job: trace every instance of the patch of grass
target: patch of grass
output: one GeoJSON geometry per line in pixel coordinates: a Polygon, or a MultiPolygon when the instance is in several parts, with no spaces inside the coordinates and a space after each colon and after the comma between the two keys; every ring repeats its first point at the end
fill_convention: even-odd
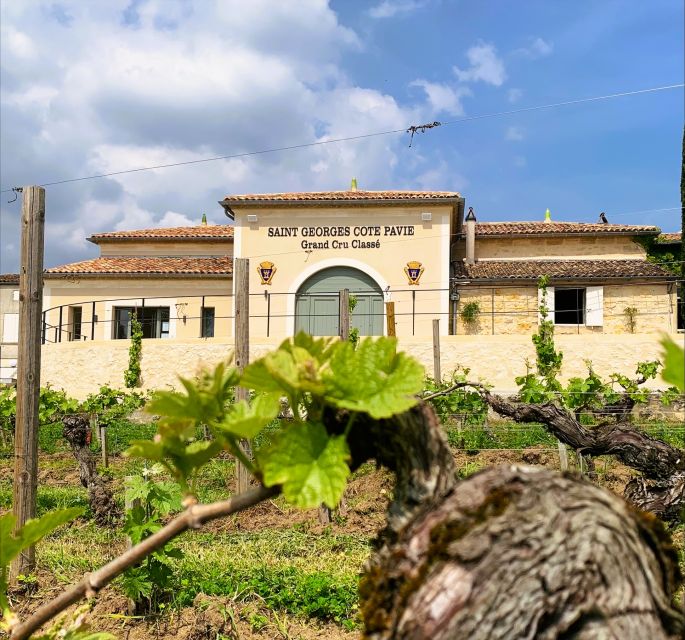
{"type": "Polygon", "coordinates": [[[40,543],[37,547],[38,561],[40,566],[47,567],[56,577],[60,581],[66,583],[72,582],[85,572],[95,570],[126,549],[126,538],[120,529],[112,529],[98,526],[93,522],[79,519],[64,527],[58,529],[40,543]]]}
{"type": "Polygon", "coordinates": [[[485,467],[485,463],[477,461],[467,461],[464,465],[459,467],[457,470],[457,476],[463,479],[468,477],[479,471],[485,467]]]}
{"type": "Polygon", "coordinates": [[[321,572],[305,572],[294,567],[274,568],[258,564],[246,570],[237,568],[227,571],[215,566],[191,568],[187,567],[181,579],[181,589],[178,595],[178,605],[189,606],[198,593],[223,596],[236,596],[246,601],[255,596],[260,598],[271,608],[298,615],[343,623],[355,617],[358,605],[357,575],[334,576],[321,572]]]}
{"type": "MultiPolygon", "coordinates": [[[[39,484],[37,491],[37,516],[39,517],[48,511],[73,507],[88,507],[88,497],[86,489],[79,487],[62,487],[40,486],[39,484]]],[[[13,495],[12,484],[9,482],[4,482],[0,484],[0,509],[10,509],[12,504],[13,495]]],[[[88,516],[88,511],[86,511],[86,516],[88,516]]]]}
{"type": "MultiPolygon", "coordinates": [[[[108,452],[113,455],[120,454],[126,450],[134,440],[149,440],[153,438],[157,430],[157,426],[155,422],[146,423],[134,422],[127,419],[120,419],[111,423],[106,429],[107,435],[108,452]]],[[[100,451],[100,446],[93,438],[92,447],[94,451],[100,451]]]]}
{"type": "Polygon", "coordinates": [[[451,425],[446,428],[448,443],[454,448],[467,450],[496,449],[519,449],[539,445],[556,446],[557,441],[542,425],[534,424],[498,423],[492,426],[459,428],[451,425]]]}
{"type": "MultiPolygon", "coordinates": [[[[541,445],[555,448],[557,442],[556,438],[548,432],[544,425],[532,423],[519,423],[503,421],[488,426],[476,427],[471,426],[461,427],[450,424],[445,427],[448,442],[452,448],[472,451],[494,449],[521,449],[541,445]]],[[[682,425],[661,421],[636,424],[634,428],[642,431],[675,447],[682,448],[685,440],[685,430],[682,425]]],[[[592,424],[584,424],[587,428],[592,429],[592,424]]]]}
{"type": "MultiPolygon", "coordinates": [[[[226,534],[202,531],[183,534],[177,541],[186,556],[174,564],[179,586],[174,604],[181,606],[189,606],[197,594],[228,596],[245,601],[261,598],[269,608],[297,615],[332,621],[348,626],[354,625],[358,602],[357,586],[358,576],[370,551],[368,540],[364,537],[326,533],[315,535],[293,530],[265,530],[257,532],[226,534]]],[[[39,565],[52,572],[60,582],[67,583],[107,562],[123,550],[126,539],[119,530],[102,529],[89,522],[79,522],[58,530],[39,545],[39,565]]]]}
{"type": "Polygon", "coordinates": [[[226,499],[230,493],[228,489],[228,483],[235,473],[235,461],[226,457],[222,457],[213,459],[201,469],[196,482],[197,496],[199,501],[203,503],[226,499]]]}

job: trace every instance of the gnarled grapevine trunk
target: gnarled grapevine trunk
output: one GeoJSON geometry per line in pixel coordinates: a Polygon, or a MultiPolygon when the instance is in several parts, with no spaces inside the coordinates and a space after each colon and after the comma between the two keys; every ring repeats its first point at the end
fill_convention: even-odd
{"type": "Polygon", "coordinates": [[[63,426],[63,435],[70,445],[73,453],[79,465],[79,471],[81,483],[88,490],[90,507],[97,524],[101,526],[110,524],[120,517],[120,512],[115,503],[112,493],[105,480],[97,474],[96,461],[89,447],[89,438],[90,428],[88,420],[84,416],[75,415],[62,418],[63,426]]]}
{"type": "Polygon", "coordinates": [[[624,495],[631,503],[668,521],[678,521],[685,508],[685,452],[636,429],[627,423],[603,424],[593,427],[584,426],[568,411],[552,403],[542,405],[512,402],[481,389],[481,395],[498,414],[512,418],[518,422],[540,422],[561,441],[580,453],[590,456],[613,455],[622,463],[642,473],[645,478],[635,479],[627,485],[624,495]]]}
{"type": "Polygon", "coordinates": [[[534,638],[657,640],[680,637],[685,627],[683,616],[671,603],[681,579],[675,553],[661,524],[653,516],[640,513],[618,497],[590,483],[541,469],[511,466],[492,468],[456,483],[452,457],[432,410],[424,405],[391,420],[356,423],[349,437],[354,466],[371,456],[395,471],[397,483],[388,524],[377,540],[377,550],[367,566],[359,589],[366,638],[431,640],[454,639],[483,640],[534,638]]]}
{"type": "Polygon", "coordinates": [[[400,532],[394,542],[383,547],[370,562],[360,586],[366,638],[386,638],[495,640],[572,638],[576,639],[657,640],[682,637],[683,617],[672,605],[672,596],[680,580],[676,556],[657,520],[637,512],[621,499],[592,484],[543,469],[510,466],[490,468],[458,484],[444,499],[432,502],[400,532]]]}

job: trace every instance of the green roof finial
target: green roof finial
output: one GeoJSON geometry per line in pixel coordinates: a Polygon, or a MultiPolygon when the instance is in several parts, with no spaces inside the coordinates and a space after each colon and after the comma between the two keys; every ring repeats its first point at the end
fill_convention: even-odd
{"type": "Polygon", "coordinates": [[[551,222],[552,221],[551,217],[551,213],[549,208],[547,208],[545,214],[544,222],[547,223],[551,222]]]}
{"type": "Polygon", "coordinates": [[[350,191],[357,191],[358,188],[357,181],[356,177],[353,177],[351,181],[350,191]]]}
{"type": "Polygon", "coordinates": [[[201,224],[202,226],[206,226],[208,225],[207,218],[205,213],[202,214],[202,219],[201,224]]]}

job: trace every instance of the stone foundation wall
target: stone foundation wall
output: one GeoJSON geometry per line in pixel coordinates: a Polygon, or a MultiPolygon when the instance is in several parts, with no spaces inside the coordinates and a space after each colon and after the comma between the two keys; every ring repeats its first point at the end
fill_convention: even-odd
{"type": "MultiPolygon", "coordinates": [[[[76,342],[44,345],[42,350],[41,384],[63,389],[81,400],[104,384],[120,388],[124,385],[123,374],[128,362],[128,340],[101,342],[76,342]]],[[[441,368],[445,379],[457,366],[470,367],[470,378],[494,385],[494,389],[505,393],[515,391],[515,377],[526,374],[525,360],[534,361],[535,355],[530,335],[499,335],[492,336],[458,335],[441,338],[441,368]]],[[[605,376],[616,371],[632,377],[637,361],[659,359],[661,334],[626,334],[622,335],[558,335],[556,345],[564,354],[563,378],[586,375],[585,360],[591,360],[596,371],[605,376]]],[[[142,350],[142,376],[144,389],[178,388],[178,375],[193,377],[202,367],[230,357],[233,347],[232,341],[217,338],[186,340],[144,340],[142,350]]],[[[433,375],[433,347],[430,339],[400,339],[400,347],[421,361],[429,375],[433,375]]],[[[253,359],[276,347],[281,340],[261,340],[251,345],[251,355],[253,359]]],[[[647,385],[653,388],[664,388],[665,384],[658,379],[647,385]]],[[[673,338],[680,344],[684,336],[675,334],[673,338]]]]}

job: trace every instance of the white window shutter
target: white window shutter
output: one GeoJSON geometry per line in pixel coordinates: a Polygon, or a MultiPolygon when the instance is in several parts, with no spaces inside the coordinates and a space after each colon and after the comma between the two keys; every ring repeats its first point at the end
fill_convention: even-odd
{"type": "MultiPolygon", "coordinates": [[[[555,321],[554,314],[554,287],[547,286],[547,301],[546,305],[548,309],[548,320],[555,321]]],[[[539,312],[539,309],[542,304],[542,289],[538,287],[538,324],[541,322],[542,318],[539,312]]]]}
{"type": "Polygon", "coordinates": [[[586,305],[585,322],[586,326],[599,327],[603,326],[603,286],[586,287],[586,305]]]}
{"type": "Polygon", "coordinates": [[[18,343],[18,322],[19,314],[15,313],[4,313],[3,332],[3,342],[8,343],[18,343]]]}

